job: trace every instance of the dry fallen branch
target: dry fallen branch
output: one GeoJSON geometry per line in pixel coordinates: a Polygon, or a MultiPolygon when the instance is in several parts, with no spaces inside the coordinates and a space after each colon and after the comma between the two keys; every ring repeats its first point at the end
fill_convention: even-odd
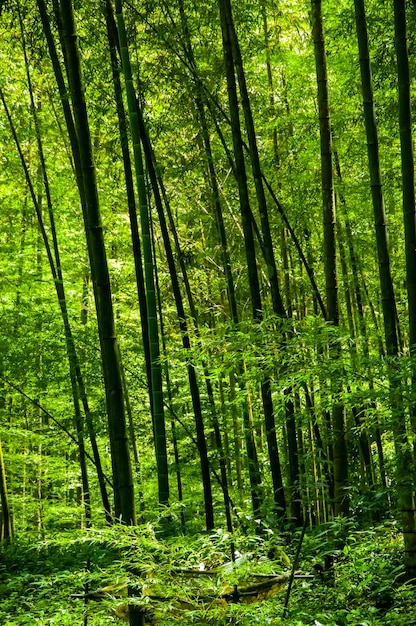
{"type": "MultiPolygon", "coordinates": [[[[224,600],[228,602],[233,602],[246,601],[251,597],[253,601],[259,599],[264,599],[264,593],[269,597],[277,593],[283,589],[290,578],[290,574],[275,575],[261,574],[254,574],[252,578],[260,578],[261,580],[247,584],[231,586],[224,589],[218,594],[203,595],[199,594],[197,595],[189,594],[188,598],[198,604],[211,603],[216,600],[224,600]]],[[[86,594],[71,594],[72,598],[88,600],[102,600],[106,598],[127,597],[127,584],[120,584],[118,585],[111,585],[90,591],[86,594]]],[[[187,604],[186,608],[197,608],[188,602],[184,602],[173,596],[161,596],[145,591],[134,596],[139,600],[141,598],[158,602],[178,602],[181,604],[187,604]]],[[[208,575],[210,571],[186,570],[180,570],[180,574],[200,576],[198,575],[208,575]]],[[[294,578],[307,580],[314,579],[313,575],[302,574],[298,572],[294,574],[294,578]]]]}

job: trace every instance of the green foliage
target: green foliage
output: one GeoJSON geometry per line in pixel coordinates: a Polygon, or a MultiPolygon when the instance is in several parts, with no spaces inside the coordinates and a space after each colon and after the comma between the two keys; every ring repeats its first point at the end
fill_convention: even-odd
{"type": "MultiPolygon", "coordinates": [[[[42,542],[30,535],[19,536],[12,545],[2,547],[0,555],[0,622],[6,626],[25,624],[81,624],[83,611],[88,610],[88,623],[92,626],[119,622],[115,612],[121,613],[127,584],[136,590],[138,603],[145,611],[150,623],[162,626],[220,626],[224,624],[280,624],[284,599],[284,587],[275,595],[235,604],[220,599],[221,594],[231,592],[235,584],[240,586],[271,574],[280,575],[289,571],[297,543],[296,535],[286,545],[283,537],[268,529],[266,536],[236,534],[233,539],[238,550],[235,566],[230,563],[230,537],[220,529],[210,535],[163,538],[159,529],[148,524],[137,528],[118,527],[80,533],[61,534],[42,542]],[[90,591],[103,589],[103,599],[83,605],[83,599],[71,598],[74,593],[83,596],[86,582],[90,591]],[[201,571],[213,572],[203,575],[201,571]]],[[[298,569],[304,574],[315,575],[312,579],[294,580],[287,626],[342,626],[364,624],[371,626],[409,626],[415,618],[414,588],[403,583],[399,536],[394,523],[364,529],[340,519],[319,530],[306,533],[298,569]],[[320,577],[314,567],[329,555],[334,557],[333,571],[320,577]]]]}
{"type": "MultiPolygon", "coordinates": [[[[94,530],[86,531],[77,447],[58,424],[47,418],[29,398],[45,407],[72,435],[76,434],[62,321],[36,219],[4,113],[0,111],[0,273],[1,291],[0,376],[18,386],[27,396],[1,381],[0,428],[16,542],[1,548],[0,585],[0,624],[74,625],[82,622],[84,604],[70,594],[121,583],[175,598],[163,603],[146,598],[146,607],[164,626],[281,624],[284,595],[250,604],[209,604],[176,611],[175,600],[190,601],[190,586],[200,595],[213,595],[256,574],[289,572],[296,546],[295,537],[279,535],[271,507],[271,483],[259,388],[266,373],[271,381],[279,448],[288,500],[293,490],[286,470],[291,461],[287,446],[286,394],[294,398],[300,464],[299,487],[305,509],[328,520],[328,487],[324,459],[332,440],[327,416],[336,401],[345,408],[350,474],[348,492],[354,519],[324,523],[305,537],[300,567],[308,574],[334,556],[333,572],[294,584],[285,625],[294,626],[409,626],[416,621],[413,590],[401,581],[400,533],[392,521],[369,529],[356,526],[372,520],[391,520],[396,513],[396,452],[392,435],[399,411],[391,408],[390,385],[402,389],[409,434],[415,429],[409,418],[415,402],[408,389],[416,366],[408,354],[399,146],[392,12],[391,3],[381,0],[367,5],[392,267],[404,350],[394,359],[382,357],[382,305],[380,301],[360,89],[353,7],[348,0],[326,2],[324,12],[332,124],[342,178],[336,180],[337,210],[343,229],[338,238],[347,249],[344,226],[348,216],[357,259],[366,335],[362,334],[352,276],[351,257],[347,255],[347,276],[339,270],[341,326],[334,329],[318,316],[309,280],[290,237],[283,238],[281,217],[269,197],[270,220],[281,288],[290,319],[282,321],[271,314],[270,289],[259,245],[258,254],[264,310],[262,324],[252,324],[236,182],[216,127],[231,147],[231,134],[223,113],[227,103],[217,5],[211,1],[183,2],[197,68],[185,61],[186,42],[178,3],[158,0],[125,4],[128,43],[131,47],[134,81],[179,234],[177,257],[185,260],[199,325],[197,334],[189,318],[191,351],[183,351],[159,227],[152,215],[166,351],[161,359],[170,377],[164,380],[167,428],[174,422],[180,457],[174,462],[172,441],[168,442],[171,503],[162,513],[157,507],[157,476],[124,182],[104,23],[97,7],[87,0],[76,7],[103,222],[117,326],[140,459],[140,480],[148,525],[135,529],[100,529],[104,522],[95,468],[88,464],[94,530]],[[202,535],[204,510],[191,400],[186,374],[187,359],[197,368],[212,475],[220,469],[213,433],[213,408],[203,383],[209,374],[227,458],[236,535],[224,532],[223,493],[213,478],[214,506],[218,531],[202,535]],[[195,84],[201,79],[207,98],[208,129],[220,192],[240,320],[238,327],[230,322],[222,257],[195,103],[195,84]],[[257,447],[264,500],[261,521],[252,517],[242,414],[248,405],[257,447]],[[199,568],[219,568],[215,578],[177,579],[171,568],[199,568]],[[374,484],[369,485],[362,466],[361,435],[368,439],[374,484]],[[230,559],[232,537],[242,562],[233,570],[220,570],[230,559]],[[383,447],[387,486],[382,486],[377,430],[383,447]],[[348,322],[346,291],[352,294],[354,334],[348,322]],[[176,502],[175,479],[179,469],[183,484],[182,501],[176,502]],[[340,345],[340,357],[334,361],[327,346],[340,345]],[[324,444],[320,451],[313,427],[318,426],[324,444]],[[139,584],[136,570],[147,574],[139,584]],[[305,400],[308,388],[313,406],[305,400]]],[[[233,2],[263,170],[278,196],[313,271],[319,289],[324,292],[319,145],[314,66],[307,2],[233,2]],[[273,85],[268,82],[266,60],[269,53],[273,85]]],[[[25,0],[21,5],[28,46],[29,61],[59,239],[69,315],[105,473],[112,474],[98,336],[79,197],[74,179],[62,112],[35,4],[25,0]]],[[[0,87],[4,90],[37,194],[45,202],[15,5],[3,4],[0,27],[0,87]]],[[[121,601],[111,594],[100,603],[88,603],[89,623],[99,625],[118,621],[113,611],[121,601]]],[[[416,11],[409,12],[409,50],[415,49],[416,11]]],[[[259,221],[252,181],[249,174],[250,199],[255,220],[259,221]]],[[[284,532],[291,532],[291,520],[285,521],[284,532]]]]}

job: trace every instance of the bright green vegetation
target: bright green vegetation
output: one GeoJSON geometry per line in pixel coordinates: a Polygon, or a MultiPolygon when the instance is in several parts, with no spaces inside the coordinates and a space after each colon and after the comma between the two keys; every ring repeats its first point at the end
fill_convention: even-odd
{"type": "Polygon", "coordinates": [[[119,585],[130,595],[129,626],[144,626],[140,606],[159,624],[411,625],[415,623],[416,537],[416,223],[412,106],[415,94],[416,4],[402,0],[97,0],[0,0],[0,612],[0,624],[105,624],[118,619],[113,610],[122,600],[114,593],[84,607],[81,596],[101,587],[119,585]],[[267,595],[271,572],[283,577],[279,593],[267,595]],[[265,582],[261,599],[246,603],[259,581],[265,582]],[[211,574],[183,573],[201,563],[211,574]]]}
{"type": "MultiPolygon", "coordinates": [[[[263,536],[236,537],[239,552],[235,567],[231,568],[229,560],[229,536],[223,532],[160,539],[160,533],[148,524],[133,531],[120,527],[75,535],[68,533],[46,541],[28,537],[3,550],[0,586],[2,601],[0,619],[2,624],[70,625],[81,623],[86,609],[90,625],[122,623],[126,602],[126,587],[129,583],[143,598],[139,603],[145,610],[147,623],[163,626],[276,624],[283,623],[293,626],[377,625],[406,626],[416,623],[413,588],[402,581],[403,569],[401,562],[399,534],[394,523],[359,530],[353,523],[331,523],[305,536],[298,568],[304,574],[314,575],[313,579],[295,579],[290,598],[287,618],[281,622],[287,585],[282,585],[266,599],[251,597],[241,604],[219,599],[222,594],[232,593],[234,584],[243,585],[253,582],[253,576],[270,574],[282,575],[290,571],[296,539],[276,535],[268,528],[263,536]],[[90,600],[86,608],[82,599],[70,597],[74,594],[83,595],[87,580],[90,591],[104,589],[101,600],[90,600]],[[335,555],[334,569],[318,575],[317,567],[324,564],[329,551],[335,555]],[[191,570],[203,570],[213,571],[212,575],[190,574],[191,570]],[[341,535],[344,546],[342,550],[333,549],[341,535]]],[[[265,580],[259,577],[254,582],[265,580]]]]}

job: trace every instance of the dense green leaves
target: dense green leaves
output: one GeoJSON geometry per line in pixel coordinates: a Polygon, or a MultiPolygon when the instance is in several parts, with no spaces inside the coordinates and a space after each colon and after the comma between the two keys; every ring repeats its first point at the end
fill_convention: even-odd
{"type": "MultiPolygon", "coordinates": [[[[380,286],[369,173],[354,6],[345,0],[322,3],[331,124],[336,223],[334,256],[338,265],[339,327],[326,323],[310,278],[325,301],[325,266],[317,94],[309,3],[230,2],[235,25],[234,68],[241,89],[235,104],[228,99],[219,8],[215,2],[127,2],[123,8],[132,75],[131,113],[137,98],[154,154],[161,204],[156,206],[149,171],[140,172],[141,205],[150,208],[147,236],[154,241],[152,265],[147,257],[149,285],[154,279],[154,326],[162,340],[158,419],[154,424],[150,403],[126,187],[105,20],[98,3],[75,4],[75,19],[85,86],[85,100],[103,229],[103,249],[108,261],[107,305],[114,308],[115,330],[109,325],[108,344],[119,339],[131,449],[135,455],[136,504],[147,522],[162,514],[164,533],[196,533],[204,528],[204,495],[200,479],[201,435],[195,436],[195,393],[189,388],[188,371],[196,378],[209,465],[216,525],[225,526],[223,489],[238,529],[266,523],[276,534],[268,436],[276,434],[288,512],[296,502],[331,554],[337,556],[339,580],[333,590],[308,582],[293,591],[293,624],[403,624],[407,590],[394,583],[399,566],[394,535],[394,555],[377,552],[375,543],[388,529],[368,531],[362,544],[345,523],[343,539],[333,540],[333,406],[344,406],[351,510],[361,523],[396,515],[397,494],[414,483],[414,400],[411,388],[415,365],[409,347],[397,81],[392,3],[381,0],[365,2],[385,212],[377,221],[388,226],[382,267],[391,267],[391,324],[397,325],[397,349],[385,344],[382,319],[387,297],[380,286]],[[158,467],[154,454],[154,430],[167,436],[167,457],[162,464],[166,510],[158,508],[158,467]],[[178,313],[166,251],[167,237],[175,235],[174,260],[185,309],[178,313]],[[272,299],[270,242],[276,262],[278,283],[287,320],[272,299]],[[160,217],[168,202],[172,217],[169,234],[161,232],[160,217]],[[265,380],[273,413],[265,429],[263,405],[265,380]],[[241,219],[241,167],[246,171],[246,215],[241,219]],[[377,607],[375,595],[393,596],[392,607],[377,607]],[[367,544],[375,562],[386,563],[374,570],[364,552],[367,544]],[[234,138],[239,131],[243,141],[237,150],[230,125],[231,102],[234,138]],[[249,289],[256,264],[259,293],[249,289]],[[244,252],[253,232],[249,263],[244,252]],[[406,447],[408,462],[396,465],[406,447]],[[296,455],[297,473],[289,471],[296,455]],[[281,206],[270,196],[266,180],[281,206]],[[307,594],[317,603],[309,609],[307,594]],[[269,233],[264,228],[267,209],[269,233]],[[248,118],[251,110],[255,134],[248,118]]],[[[63,322],[32,201],[4,109],[0,112],[0,431],[14,532],[19,539],[10,563],[29,547],[19,543],[22,532],[34,531],[41,537],[86,525],[77,442],[79,434],[63,322]]],[[[49,240],[52,236],[23,51],[25,45],[56,224],[68,315],[90,412],[81,400],[82,429],[86,444],[93,526],[101,526],[104,519],[91,439],[94,430],[105,476],[114,474],[115,451],[107,412],[114,394],[104,384],[97,318],[88,260],[87,237],[71,147],[39,10],[40,4],[27,0],[19,5],[26,43],[20,33],[17,4],[5,3],[0,18],[0,84],[34,188],[49,240]]],[[[216,607],[212,618],[196,607],[187,623],[273,623],[282,606],[266,602],[259,612],[240,606],[216,607]]],[[[50,615],[45,604],[51,578],[29,580],[29,604],[6,624],[29,623],[29,605],[35,612],[31,623],[71,623],[63,607],[50,615]]],[[[195,566],[206,552],[214,564],[211,540],[204,538],[179,548],[182,561],[195,566]]],[[[45,5],[64,77],[67,81],[57,2],[45,5]]],[[[61,603],[75,579],[94,583],[96,573],[54,573],[61,603]]],[[[411,95],[414,91],[413,66],[416,12],[410,6],[407,15],[411,95]]],[[[262,534],[250,530],[237,544],[259,541],[252,553],[262,559],[262,534]]],[[[9,594],[9,608],[24,588],[24,572],[9,594]]],[[[219,530],[215,545],[226,545],[217,564],[233,551],[219,530]]],[[[97,624],[108,619],[107,606],[96,609],[97,624]]],[[[286,530],[296,526],[289,513],[279,526],[286,530]]],[[[127,139],[140,149],[139,138],[127,130],[127,139]]],[[[124,76],[117,50],[114,70],[124,76]]],[[[118,358],[115,352],[108,360],[110,368],[118,358]]]]}
{"type": "MultiPolygon", "coordinates": [[[[124,588],[127,583],[133,585],[149,620],[164,626],[231,623],[244,625],[278,623],[282,612],[284,596],[283,590],[267,599],[258,598],[252,602],[234,604],[214,599],[235,585],[248,585],[256,575],[260,581],[270,574],[282,576],[290,569],[296,544],[283,547],[281,538],[269,529],[265,540],[257,535],[235,537],[239,551],[235,569],[229,562],[229,536],[219,531],[208,536],[191,536],[161,541],[157,529],[147,525],[128,532],[118,526],[115,530],[62,535],[58,538],[40,541],[30,536],[1,551],[0,584],[2,599],[0,617],[5,624],[26,624],[32,623],[69,625],[81,620],[84,611],[88,611],[88,623],[94,625],[122,622],[115,616],[122,613],[125,602],[124,588]],[[87,579],[90,592],[101,589],[103,598],[84,605],[82,597],[87,579]],[[191,570],[208,573],[193,575],[191,570]],[[85,569],[88,560],[90,571],[85,569]]],[[[337,522],[326,526],[319,532],[307,534],[303,545],[299,567],[302,573],[311,577],[295,581],[288,617],[285,622],[291,626],[300,626],[319,623],[329,626],[365,623],[374,625],[410,626],[415,618],[412,589],[400,582],[402,569],[395,525],[387,525],[359,531],[353,525],[337,522]],[[335,579],[331,581],[331,574],[319,572],[330,549],[332,554],[340,534],[345,547],[336,553],[335,579]]]]}

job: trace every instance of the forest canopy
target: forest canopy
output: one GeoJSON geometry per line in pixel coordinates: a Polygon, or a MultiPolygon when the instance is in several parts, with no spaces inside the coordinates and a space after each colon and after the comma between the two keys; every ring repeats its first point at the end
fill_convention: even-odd
{"type": "MultiPolygon", "coordinates": [[[[286,601],[277,614],[285,620],[293,582],[319,598],[318,583],[333,587],[337,564],[347,577],[365,542],[385,542],[386,576],[403,595],[384,623],[378,589],[359,588],[373,603],[373,620],[360,623],[410,625],[409,590],[416,577],[416,233],[412,111],[416,14],[414,4],[401,0],[280,2],[276,0],[144,1],[3,0],[0,4],[0,271],[1,297],[0,364],[0,487],[1,557],[10,571],[42,541],[50,547],[36,550],[49,568],[60,551],[71,561],[78,548],[85,562],[80,598],[88,602],[100,561],[110,577],[119,534],[123,568],[135,552],[134,567],[151,580],[148,601],[158,602],[174,579],[174,568],[198,567],[197,552],[205,569],[215,571],[226,613],[203,618],[193,604],[184,623],[253,623],[253,614],[231,616],[247,590],[248,576],[271,576],[266,586],[287,585],[286,601]],[[151,575],[161,562],[167,579],[151,575]],[[297,568],[303,556],[309,558],[307,572],[297,568]],[[195,554],[186,550],[186,537],[192,538],[195,554]],[[316,547],[324,565],[311,562],[316,547]],[[277,573],[269,563],[281,559],[277,573]]],[[[363,617],[345,604],[346,615],[328,617],[325,625],[358,623],[363,617]]],[[[124,618],[142,626],[145,610],[133,600],[124,618]]],[[[300,613],[292,624],[321,624],[324,615],[311,612],[304,622],[300,613]]],[[[131,598],[147,594],[130,579],[124,586],[131,598]]],[[[36,623],[17,617],[4,613],[5,624],[36,623]]],[[[165,613],[155,623],[174,624],[182,619],[165,613]]],[[[108,623],[86,610],[83,623],[108,623]]],[[[262,623],[283,623],[263,609],[262,623]]],[[[40,623],[75,623],[46,615],[40,623]]],[[[203,598],[214,593],[210,583],[197,592],[203,598]]]]}

